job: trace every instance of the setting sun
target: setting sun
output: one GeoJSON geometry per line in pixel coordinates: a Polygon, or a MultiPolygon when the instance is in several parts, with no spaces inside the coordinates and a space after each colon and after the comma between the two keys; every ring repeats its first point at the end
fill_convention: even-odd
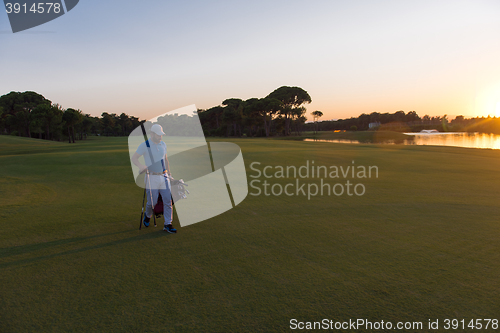
{"type": "Polygon", "coordinates": [[[480,81],[481,81],[481,85],[477,88],[475,98],[475,113],[474,111],[476,117],[486,117],[491,116],[500,117],[500,82],[496,78],[494,79],[490,77],[482,77],[480,81]]]}

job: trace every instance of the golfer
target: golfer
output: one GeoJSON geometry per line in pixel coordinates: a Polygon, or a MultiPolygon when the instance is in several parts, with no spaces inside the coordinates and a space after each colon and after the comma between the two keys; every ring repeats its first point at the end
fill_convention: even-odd
{"type": "Polygon", "coordinates": [[[161,194],[163,202],[164,230],[170,233],[175,233],[178,231],[172,227],[172,206],[171,202],[170,171],[167,155],[167,149],[166,145],[162,140],[162,136],[165,135],[162,128],[159,124],[154,124],[151,128],[151,134],[150,139],[140,145],[132,157],[132,162],[138,167],[141,173],[145,171],[147,172],[145,179],[147,192],[147,202],[145,215],[143,221],[144,226],[148,228],[150,219],[153,213],[153,208],[156,204],[158,200],[158,194],[161,194]],[[139,161],[139,156],[144,156],[144,160],[147,166],[141,164],[139,161]],[[153,159],[151,162],[151,155],[153,159]]]}

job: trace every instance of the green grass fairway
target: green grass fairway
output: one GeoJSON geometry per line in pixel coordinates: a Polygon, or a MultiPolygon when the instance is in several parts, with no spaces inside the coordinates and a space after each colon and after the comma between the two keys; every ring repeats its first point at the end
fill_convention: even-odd
{"type": "MultiPolygon", "coordinates": [[[[378,166],[378,178],[348,180],[366,185],[364,196],[298,196],[250,195],[237,207],[212,219],[182,228],[174,218],[178,233],[174,235],[163,233],[160,227],[138,230],[143,190],[135,185],[130,165],[126,138],[92,138],[72,144],[47,142],[31,139],[0,136],[0,332],[259,332],[290,331],[290,320],[307,321],[363,319],[396,323],[400,321],[422,321],[426,332],[428,320],[439,319],[442,332],[444,319],[463,319],[500,318],[500,151],[448,147],[346,144],[257,139],[230,139],[242,148],[249,181],[257,174],[249,168],[252,162],[260,162],[262,166],[304,166],[307,160],[326,166],[378,166]]],[[[275,184],[295,183],[295,179],[261,178],[275,184]]],[[[326,179],[330,184],[345,183],[345,179],[326,179]]],[[[298,179],[304,183],[319,183],[319,179],[298,179]]]]}

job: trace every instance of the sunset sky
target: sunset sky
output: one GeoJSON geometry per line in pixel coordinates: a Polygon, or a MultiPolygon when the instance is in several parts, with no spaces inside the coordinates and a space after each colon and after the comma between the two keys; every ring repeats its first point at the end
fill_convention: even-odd
{"type": "Polygon", "coordinates": [[[322,110],[325,119],[347,118],[373,112],[415,111],[420,115],[477,116],[500,115],[500,0],[452,1],[275,1],[164,1],[82,0],[72,11],[53,21],[26,31],[13,34],[5,11],[0,12],[0,95],[13,91],[36,91],[52,101],[98,117],[103,112],[120,114],[124,112],[144,120],[191,103],[202,109],[218,105],[227,98],[263,97],[282,85],[303,87],[309,94],[314,102],[307,106],[309,120],[311,111],[322,110]]]}

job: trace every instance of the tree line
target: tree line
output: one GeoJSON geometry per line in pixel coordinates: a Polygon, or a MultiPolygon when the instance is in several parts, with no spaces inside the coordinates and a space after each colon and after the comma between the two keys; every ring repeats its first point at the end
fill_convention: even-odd
{"type": "Polygon", "coordinates": [[[412,111],[406,113],[401,110],[394,113],[382,113],[374,112],[370,114],[362,114],[357,117],[353,117],[346,119],[331,120],[327,121],[322,121],[318,124],[307,124],[307,130],[312,130],[317,127],[320,131],[345,130],[370,130],[370,124],[375,126],[371,128],[382,126],[380,125],[387,125],[381,127],[387,127],[388,124],[392,124],[395,129],[405,123],[405,125],[420,120],[420,118],[416,112],[412,111]]]}
{"type": "Polygon", "coordinates": [[[450,121],[449,130],[456,131],[479,132],[485,133],[500,134],[500,118],[496,117],[481,117],[469,118],[467,119],[462,116],[457,116],[454,120],[450,121]]]}
{"type": "Polygon", "coordinates": [[[67,140],[71,143],[80,140],[86,139],[88,135],[123,136],[128,136],[132,130],[141,124],[138,118],[129,116],[124,113],[120,115],[104,113],[99,118],[84,113],[78,109],[69,108],[65,109],[60,105],[52,102],[36,92],[27,91],[25,92],[11,92],[0,97],[0,133],[5,134],[59,141],[67,140]]]}
{"type": "Polygon", "coordinates": [[[252,98],[245,100],[237,98],[232,98],[224,100],[221,105],[212,107],[208,109],[199,109],[198,113],[205,136],[228,136],[267,137],[279,135],[288,136],[294,133],[299,134],[303,131],[303,126],[306,120],[305,114],[306,110],[303,105],[312,102],[311,97],[304,89],[297,87],[282,86],[278,88],[265,97],[261,98],[252,98]]]}
{"type": "MultiPolygon", "coordinates": [[[[86,139],[88,135],[121,136],[128,136],[132,130],[144,122],[135,117],[123,113],[119,115],[104,112],[99,118],[83,113],[80,109],[64,108],[58,104],[52,102],[36,92],[27,91],[25,92],[11,92],[0,97],[0,134],[14,135],[59,141],[68,140],[71,144],[78,140],[86,139]]],[[[300,134],[306,121],[304,104],[311,103],[311,98],[305,90],[299,87],[282,86],[263,98],[252,98],[245,100],[234,98],[224,100],[221,105],[206,109],[198,109],[197,113],[206,136],[246,136],[250,137],[300,134]]],[[[167,116],[157,120],[168,131],[176,131],[175,122],[190,121],[178,116],[167,116]]]]}
{"type": "MultiPolygon", "coordinates": [[[[500,134],[500,118],[492,117],[479,117],[467,119],[460,115],[453,120],[448,120],[447,115],[432,117],[427,115],[420,117],[414,110],[407,113],[401,110],[394,113],[381,113],[375,112],[345,119],[317,122],[323,114],[320,110],[312,112],[314,123],[306,123],[304,104],[311,103],[311,98],[305,90],[299,87],[281,86],[264,98],[252,98],[245,100],[234,98],[224,100],[221,105],[206,109],[198,109],[197,111],[205,136],[215,136],[260,137],[300,135],[302,131],[363,130],[386,130],[403,132],[408,131],[417,132],[423,129],[436,129],[440,131],[461,131],[480,132],[500,134]]],[[[0,134],[6,134],[60,141],[67,140],[72,144],[77,140],[86,139],[88,135],[119,136],[127,136],[144,121],[124,113],[119,115],[103,112],[99,118],[84,113],[80,109],[65,108],[32,91],[12,92],[0,97],[0,134]]],[[[184,126],[176,126],[180,122],[193,121],[192,117],[167,115],[157,120],[168,133],[175,133],[184,126]]]]}
{"type": "Polygon", "coordinates": [[[500,134],[500,118],[492,117],[479,117],[466,119],[464,116],[458,116],[454,119],[450,121],[447,115],[430,117],[428,114],[421,117],[414,111],[410,111],[406,113],[402,109],[393,113],[381,113],[375,112],[345,119],[332,120],[317,122],[318,117],[314,117],[316,122],[305,124],[304,129],[308,131],[314,131],[355,130],[359,131],[374,130],[384,130],[402,132],[419,132],[425,129],[435,129],[441,132],[454,131],[479,132],[500,134]]]}

